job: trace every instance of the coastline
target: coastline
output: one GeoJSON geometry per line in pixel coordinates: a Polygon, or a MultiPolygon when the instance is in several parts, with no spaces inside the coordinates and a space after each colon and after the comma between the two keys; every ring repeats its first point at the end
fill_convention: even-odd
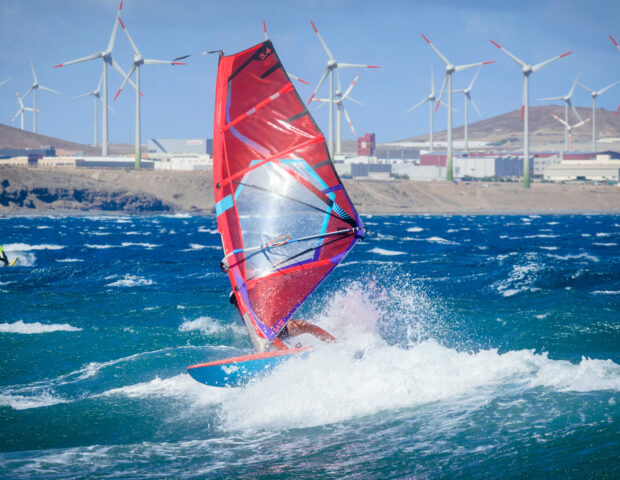
{"type": "MultiPolygon", "coordinates": [[[[212,172],[179,172],[144,170],[81,169],[75,168],[59,169],[46,168],[0,167],[0,216],[50,216],[135,215],[215,215],[212,172]]],[[[436,215],[611,214],[620,214],[620,186],[596,185],[581,183],[533,183],[530,190],[525,190],[518,182],[463,182],[453,183],[441,181],[422,182],[401,180],[359,180],[343,179],[345,186],[359,213],[366,215],[436,215]]]]}

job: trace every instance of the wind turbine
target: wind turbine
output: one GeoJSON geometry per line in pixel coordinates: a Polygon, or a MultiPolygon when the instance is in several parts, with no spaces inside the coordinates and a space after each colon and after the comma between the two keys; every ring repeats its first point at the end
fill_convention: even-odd
{"type": "MultiPolygon", "coordinates": [[[[582,120],[579,114],[571,102],[571,98],[574,92],[575,88],[578,83],[581,73],[580,72],[574,82],[570,90],[567,95],[563,96],[543,98],[539,99],[541,101],[552,101],[563,100],[565,104],[564,124],[568,125],[568,110],[570,106],[576,116],[580,121],[582,120]]],[[[565,130],[565,144],[569,143],[568,142],[568,127],[565,130]]]]}
{"type": "Polygon", "coordinates": [[[15,121],[17,117],[21,115],[21,130],[24,130],[24,111],[29,111],[33,113],[34,109],[29,107],[25,107],[19,94],[20,93],[16,91],[16,95],[20,106],[20,108],[12,119],[11,122],[15,121]]]}
{"type": "Polygon", "coordinates": [[[558,56],[551,58],[533,66],[527,64],[492,40],[490,40],[492,44],[501,50],[509,57],[522,67],[523,77],[523,91],[521,115],[524,120],[524,148],[523,171],[523,182],[524,188],[530,188],[529,155],[529,77],[532,73],[537,71],[549,64],[572,53],[572,51],[567,52],[558,56]]]}
{"type": "Polygon", "coordinates": [[[319,32],[313,21],[310,22],[319,39],[328,58],[327,64],[324,72],[317,86],[308,101],[308,104],[310,104],[329,73],[330,92],[329,95],[329,147],[332,154],[334,153],[334,131],[333,118],[334,96],[334,70],[341,68],[380,68],[377,66],[356,64],[340,63],[336,61],[319,32]]]}
{"type": "MultiPolygon", "coordinates": [[[[344,102],[345,99],[352,101],[361,105],[364,105],[362,103],[349,96],[358,79],[360,74],[358,73],[343,95],[343,92],[342,94],[339,74],[337,74],[338,80],[338,87],[335,93],[333,102],[337,107],[337,134],[336,153],[341,154],[341,116],[343,113],[354,135],[357,136],[355,129],[345,107],[344,102]]],[[[313,101],[323,102],[321,106],[330,102],[330,99],[318,98],[314,97],[313,101]]]]}
{"type": "MultiPolygon", "coordinates": [[[[93,91],[74,97],[74,99],[84,98],[89,96],[93,96],[94,104],[94,147],[99,146],[98,141],[98,102],[101,101],[101,90],[103,79],[103,71],[97,89],[93,91]]],[[[110,106],[107,107],[112,110],[110,106]]]]}
{"type": "Polygon", "coordinates": [[[480,117],[482,116],[477,106],[471,96],[471,91],[478,76],[480,72],[482,67],[479,67],[476,73],[467,88],[453,91],[456,93],[464,93],[464,103],[465,101],[464,110],[465,114],[464,126],[465,152],[468,152],[468,103],[471,103],[480,117]]]}
{"type": "Polygon", "coordinates": [[[29,59],[32,72],[33,76],[33,83],[32,85],[23,97],[25,100],[32,91],[33,93],[33,133],[37,133],[37,119],[36,115],[37,111],[37,90],[41,89],[47,91],[60,95],[61,93],[57,91],[39,84],[36,75],[34,67],[32,63],[31,59],[29,59]]]}
{"type": "MultiPolygon", "coordinates": [[[[114,24],[106,49],[78,59],[68,61],[55,66],[57,68],[91,60],[102,59],[103,65],[103,110],[102,114],[103,118],[102,133],[102,156],[109,156],[108,112],[108,77],[107,73],[109,65],[119,72],[124,79],[126,75],[124,71],[112,57],[112,52],[114,45],[118,24],[117,20],[123,7],[123,1],[121,1],[115,17],[114,24]]],[[[133,87],[136,88],[134,83],[130,82],[133,87]]]]}
{"type": "Polygon", "coordinates": [[[552,115],[556,120],[565,125],[565,129],[568,133],[567,140],[565,143],[565,151],[572,151],[572,130],[581,126],[591,120],[589,118],[585,120],[581,120],[577,123],[571,126],[569,123],[552,114],[552,115]]]}
{"type": "Polygon", "coordinates": [[[603,93],[618,84],[620,80],[619,80],[599,90],[595,91],[587,87],[581,83],[578,84],[586,90],[591,93],[592,99],[592,149],[595,153],[597,149],[596,138],[596,98],[603,93]]]}
{"type": "Polygon", "coordinates": [[[135,135],[135,168],[140,170],[141,164],[141,129],[140,106],[140,69],[141,65],[156,64],[185,65],[185,63],[167,60],[163,60],[145,59],[140,52],[130,35],[119,15],[118,20],[129,41],[134,52],[134,57],[132,65],[124,80],[114,98],[115,101],[134,72],[136,72],[136,112],[135,135]]]}
{"type": "MultiPolygon", "coordinates": [[[[612,36],[613,35],[609,35],[610,38],[615,47],[620,51],[620,46],[617,42],[612,36]]],[[[618,115],[620,111],[620,103],[616,111],[616,115],[618,115]]]]}
{"type": "MultiPolygon", "coordinates": [[[[435,108],[435,104],[437,100],[435,95],[434,80],[434,72],[431,67],[431,90],[427,97],[409,109],[404,113],[408,113],[418,108],[424,104],[424,103],[429,102],[429,119],[429,148],[431,152],[435,148],[433,147],[434,121],[433,122],[435,108]]],[[[445,103],[441,101],[440,103],[446,107],[445,103]]]]}
{"type": "MultiPolygon", "coordinates": [[[[477,62],[477,63],[455,66],[434,46],[426,36],[422,34],[422,37],[435,52],[445,64],[445,73],[439,97],[441,99],[447,82],[448,90],[448,127],[447,150],[446,173],[446,178],[449,182],[453,180],[453,156],[452,133],[452,92],[452,73],[478,66],[494,63],[494,61],[477,62]]],[[[437,110],[439,106],[439,100],[434,108],[437,110]]]]}

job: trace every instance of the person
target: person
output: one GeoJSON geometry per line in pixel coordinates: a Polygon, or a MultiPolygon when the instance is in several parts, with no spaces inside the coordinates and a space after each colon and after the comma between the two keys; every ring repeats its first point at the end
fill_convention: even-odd
{"type": "Polygon", "coordinates": [[[4,262],[3,263],[3,266],[7,266],[9,263],[8,259],[5,252],[3,250],[1,246],[0,247],[0,261],[4,262]]]}
{"type": "MultiPolygon", "coordinates": [[[[308,334],[312,335],[323,342],[330,343],[336,342],[336,338],[320,327],[298,319],[290,319],[282,329],[272,343],[275,346],[279,349],[287,349],[287,347],[283,340],[304,334],[308,334]]],[[[239,308],[235,293],[231,291],[230,299],[230,303],[234,305],[239,312],[239,308]]]]}

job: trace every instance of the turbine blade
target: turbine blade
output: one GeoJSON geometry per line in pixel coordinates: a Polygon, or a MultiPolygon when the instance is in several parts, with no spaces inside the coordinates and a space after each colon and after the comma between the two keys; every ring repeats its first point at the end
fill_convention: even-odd
{"type": "Polygon", "coordinates": [[[341,96],[342,94],[342,90],[340,77],[339,73],[339,69],[336,69],[337,88],[337,92],[340,92],[341,96]]]}
{"type": "Polygon", "coordinates": [[[355,137],[357,137],[357,135],[352,122],[347,112],[346,108],[342,104],[342,109],[346,119],[355,137]]]}
{"type": "Polygon", "coordinates": [[[344,99],[348,96],[355,85],[360,75],[360,73],[358,73],[350,85],[347,90],[344,94],[342,98],[344,99]]]}
{"type": "Polygon", "coordinates": [[[266,22],[267,21],[263,20],[263,24],[264,34],[265,41],[269,40],[268,39],[268,35],[267,31],[266,22]]]}
{"type": "Polygon", "coordinates": [[[572,104],[569,99],[569,101],[567,102],[574,113],[581,122],[582,120],[582,119],[579,114],[575,107],[572,104]]]}
{"type": "Polygon", "coordinates": [[[436,48],[424,34],[421,34],[422,37],[427,43],[446,65],[449,65],[450,63],[446,57],[436,48]]]}
{"type": "Polygon", "coordinates": [[[144,64],[158,64],[179,65],[185,65],[185,63],[181,62],[177,62],[169,60],[162,60],[148,59],[144,59],[144,64]]]}
{"type": "Polygon", "coordinates": [[[100,92],[103,80],[103,70],[102,73],[100,77],[100,81],[99,81],[97,89],[94,91],[98,94],[100,92]]]}
{"type": "Polygon", "coordinates": [[[490,39],[490,42],[498,48],[509,57],[518,64],[522,67],[526,67],[526,63],[514,55],[494,41],[490,39]]]}
{"type": "Polygon", "coordinates": [[[552,113],[553,118],[554,118],[561,123],[567,127],[569,127],[569,126],[565,121],[553,114],[552,113]]]}
{"type": "Polygon", "coordinates": [[[2,86],[8,82],[10,80],[11,80],[12,77],[8,77],[8,78],[4,80],[1,83],[0,81],[0,86],[2,86]]]}
{"type": "Polygon", "coordinates": [[[118,20],[130,43],[135,55],[140,55],[138,48],[134,42],[128,31],[125,26],[120,16],[118,16],[118,20]]]}
{"type": "Polygon", "coordinates": [[[617,81],[598,91],[597,94],[600,95],[611,88],[619,83],[620,83],[620,80],[617,81]]]}
{"type": "Polygon", "coordinates": [[[21,108],[23,109],[24,107],[22,100],[22,99],[17,91],[16,90],[16,94],[18,101],[18,102],[21,108]]]}
{"type": "Polygon", "coordinates": [[[532,67],[532,71],[534,72],[539,70],[545,66],[572,53],[572,51],[570,51],[565,53],[547,60],[540,63],[532,67]]]}
{"type": "Polygon", "coordinates": [[[22,96],[22,99],[26,99],[31,92],[33,91],[33,87],[30,87],[28,91],[22,96]]]}
{"type": "Polygon", "coordinates": [[[424,99],[412,107],[405,111],[405,113],[408,113],[418,108],[424,104],[428,99],[424,98],[426,99],[424,99]]]}
{"type": "Polygon", "coordinates": [[[620,46],[612,36],[613,35],[609,35],[610,38],[615,47],[619,50],[620,50],[620,46]]]}
{"type": "Polygon", "coordinates": [[[117,12],[115,17],[114,24],[108,44],[106,51],[106,53],[111,53],[114,47],[117,30],[120,19],[120,14],[122,10],[123,5],[123,1],[121,0],[118,11],[117,12]]]}
{"type": "Polygon", "coordinates": [[[57,68],[67,66],[69,65],[100,58],[102,55],[101,51],[87,56],[72,60],[56,65],[52,68],[57,68]]]}
{"type": "Polygon", "coordinates": [[[484,62],[479,62],[471,64],[457,66],[455,67],[455,71],[463,71],[463,70],[478,66],[494,63],[496,61],[486,61],[484,62]]]}
{"type": "Polygon", "coordinates": [[[48,91],[56,94],[61,95],[61,92],[57,91],[47,87],[40,85],[39,84],[39,88],[42,90],[48,91]]]}
{"type": "MultiPolygon", "coordinates": [[[[595,92],[583,84],[579,82],[578,81],[578,85],[582,87],[584,89],[592,94],[596,94],[595,93],[599,94],[602,92],[595,92]]],[[[612,85],[613,87],[613,84],[612,85]]]]}
{"type": "Polygon", "coordinates": [[[329,71],[327,68],[326,68],[323,75],[320,80],[317,86],[313,92],[311,96],[308,101],[308,104],[311,104],[310,103],[318,91],[322,84],[326,78],[329,71]]]}
{"type": "Polygon", "coordinates": [[[479,116],[481,117],[481,114],[476,104],[473,99],[474,98],[469,97],[469,101],[470,101],[472,105],[475,109],[479,116]]]}
{"type": "Polygon", "coordinates": [[[372,65],[356,64],[342,63],[338,63],[338,68],[381,68],[378,66],[372,65]]]}
{"type": "Polygon", "coordinates": [[[558,96],[560,97],[548,97],[536,99],[539,101],[553,101],[562,100],[565,98],[562,96],[558,96]]]}
{"type": "Polygon", "coordinates": [[[444,78],[440,92],[440,94],[437,100],[435,111],[437,111],[442,97],[443,95],[446,84],[447,83],[448,75],[446,75],[448,74],[444,75],[444,78]]]}
{"type": "Polygon", "coordinates": [[[132,66],[121,85],[118,91],[114,97],[115,101],[119,95],[131,76],[135,70],[137,65],[133,64],[132,65],[132,66]]]}
{"type": "Polygon", "coordinates": [[[435,96],[434,79],[434,70],[431,66],[431,91],[430,96],[433,97],[435,96]]]}
{"type": "Polygon", "coordinates": [[[306,81],[288,72],[287,71],[288,76],[293,79],[298,81],[307,85],[309,85],[309,82],[306,81]]]}
{"type": "Polygon", "coordinates": [[[581,72],[579,72],[567,96],[570,98],[573,94],[577,84],[581,75],[581,72]]]}
{"type": "Polygon", "coordinates": [[[93,93],[91,92],[89,93],[84,94],[77,96],[73,97],[73,99],[77,99],[82,98],[93,95],[93,93]]]}
{"type": "Polygon", "coordinates": [[[481,70],[482,66],[480,66],[477,71],[470,83],[468,87],[467,86],[467,91],[471,91],[476,80],[481,70]]]}
{"type": "Polygon", "coordinates": [[[352,97],[351,98],[350,96],[346,99],[362,106],[364,106],[365,105],[361,102],[357,100],[352,97]]]}
{"type": "Polygon", "coordinates": [[[310,21],[311,24],[323,47],[327,55],[330,60],[334,60],[334,58],[323,39],[313,21],[310,21]]]}
{"type": "Polygon", "coordinates": [[[38,83],[38,82],[35,71],[33,64],[31,59],[29,59],[30,64],[33,76],[34,82],[34,83],[38,83]]]}

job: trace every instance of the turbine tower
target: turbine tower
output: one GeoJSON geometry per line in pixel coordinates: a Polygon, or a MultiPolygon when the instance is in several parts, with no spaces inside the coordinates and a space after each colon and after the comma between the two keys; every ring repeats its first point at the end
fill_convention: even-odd
{"type": "Polygon", "coordinates": [[[597,91],[591,89],[581,83],[578,84],[586,90],[591,93],[592,99],[592,151],[596,152],[597,148],[596,137],[596,98],[603,93],[618,84],[620,80],[619,80],[597,91]]]}
{"type": "Polygon", "coordinates": [[[313,99],[329,73],[329,81],[330,85],[329,102],[329,140],[328,144],[332,155],[334,152],[334,127],[333,122],[334,90],[334,70],[341,68],[379,68],[379,66],[342,63],[337,62],[325,43],[313,21],[310,21],[312,26],[322,45],[324,50],[328,57],[326,68],[317,86],[308,101],[309,105],[313,99]]]}
{"type": "Polygon", "coordinates": [[[37,119],[36,115],[38,110],[37,109],[37,90],[41,89],[47,91],[60,95],[61,93],[57,91],[39,84],[31,59],[30,60],[30,64],[33,76],[33,83],[32,85],[23,97],[25,100],[32,91],[33,95],[33,133],[37,133],[37,119]]]}
{"type": "MultiPolygon", "coordinates": [[[[452,133],[452,113],[453,109],[452,102],[452,75],[453,73],[477,66],[481,66],[487,64],[494,63],[494,61],[477,62],[477,63],[455,66],[436,48],[423,33],[421,36],[435,52],[445,64],[445,73],[439,97],[441,99],[447,82],[448,90],[448,128],[446,170],[446,178],[449,182],[453,180],[453,156],[452,133]]],[[[435,108],[436,111],[439,106],[439,100],[435,108]]]]}
{"type": "MultiPolygon", "coordinates": [[[[344,115],[354,135],[357,136],[356,132],[344,104],[344,99],[363,105],[362,103],[349,96],[358,79],[360,74],[358,73],[344,94],[342,93],[339,75],[337,72],[338,84],[338,88],[334,95],[334,103],[337,107],[337,134],[336,153],[341,154],[341,116],[344,115]]],[[[323,102],[320,106],[330,102],[330,99],[318,98],[314,97],[313,101],[323,102]]]]}
{"type": "MultiPolygon", "coordinates": [[[[108,65],[112,66],[124,78],[126,75],[124,71],[112,57],[112,51],[114,46],[118,24],[117,20],[123,7],[123,1],[121,1],[114,20],[114,25],[106,49],[78,59],[68,61],[55,66],[57,68],[91,60],[102,59],[103,65],[103,88],[102,92],[103,96],[102,129],[102,156],[109,156],[108,111],[108,65]]],[[[130,82],[134,89],[136,84],[130,82]]]]}
{"type": "Polygon", "coordinates": [[[455,93],[464,93],[464,112],[465,117],[464,122],[464,128],[465,152],[468,152],[468,103],[471,103],[480,117],[482,116],[477,106],[471,96],[471,91],[478,76],[480,72],[482,67],[479,67],[476,73],[467,88],[458,90],[455,90],[455,93]]]}
{"type": "Polygon", "coordinates": [[[489,41],[498,48],[514,61],[521,66],[523,74],[523,92],[521,114],[524,119],[524,148],[523,171],[523,184],[524,188],[530,188],[529,155],[529,77],[532,73],[537,71],[549,64],[572,53],[572,51],[570,51],[542,62],[533,66],[527,64],[492,40],[489,41]]]}
{"type": "MultiPolygon", "coordinates": [[[[564,120],[564,124],[568,126],[568,110],[570,106],[576,116],[580,121],[582,120],[579,114],[571,102],[571,98],[574,92],[575,88],[578,83],[581,73],[580,71],[572,86],[567,95],[563,96],[543,98],[539,99],[541,101],[552,101],[563,100],[565,104],[564,120]]],[[[568,142],[568,136],[569,132],[568,127],[565,130],[565,144],[569,143],[568,142]]]]}
{"type": "MultiPolygon", "coordinates": [[[[434,148],[433,144],[434,124],[434,119],[435,104],[437,100],[435,95],[434,80],[434,73],[431,67],[431,90],[427,97],[409,109],[404,113],[408,113],[418,108],[424,104],[424,103],[429,102],[429,148],[432,153],[434,148]]],[[[440,102],[441,104],[445,106],[445,102],[440,102]]]]}
{"type": "Polygon", "coordinates": [[[29,107],[25,107],[20,96],[18,92],[16,90],[16,94],[18,102],[20,106],[20,108],[12,119],[11,122],[15,121],[17,117],[21,115],[21,130],[24,130],[24,111],[29,111],[33,113],[34,109],[29,107]]]}
{"type": "Polygon", "coordinates": [[[565,151],[572,151],[572,130],[581,126],[590,121],[590,118],[585,120],[581,120],[577,123],[571,126],[571,125],[558,117],[552,113],[553,118],[554,118],[565,126],[565,129],[568,133],[567,140],[565,144],[565,151]]]}
{"type": "Polygon", "coordinates": [[[134,57],[132,65],[124,80],[114,98],[115,101],[134,72],[136,72],[136,111],[135,134],[135,169],[141,169],[141,128],[140,105],[140,69],[141,65],[158,64],[181,65],[185,65],[185,63],[167,60],[161,60],[145,59],[140,52],[130,35],[119,15],[118,20],[129,41],[134,52],[134,57]]]}

